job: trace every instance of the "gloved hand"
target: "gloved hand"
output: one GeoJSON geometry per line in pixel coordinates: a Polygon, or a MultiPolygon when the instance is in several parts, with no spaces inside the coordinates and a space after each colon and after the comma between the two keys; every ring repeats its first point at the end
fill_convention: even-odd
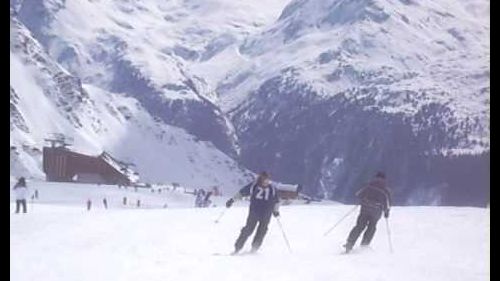
{"type": "Polygon", "coordinates": [[[279,211],[273,211],[273,213],[272,213],[274,217],[279,217],[280,215],[279,211]]]}
{"type": "Polygon", "coordinates": [[[234,200],[235,199],[231,198],[226,202],[226,207],[229,208],[231,207],[234,202],[234,200]]]}
{"type": "Polygon", "coordinates": [[[389,209],[388,209],[384,211],[384,217],[387,218],[389,217],[389,209]]]}

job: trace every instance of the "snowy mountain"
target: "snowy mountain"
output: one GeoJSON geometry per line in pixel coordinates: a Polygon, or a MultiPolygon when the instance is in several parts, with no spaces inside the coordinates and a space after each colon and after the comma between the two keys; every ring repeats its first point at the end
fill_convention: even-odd
{"type": "Polygon", "coordinates": [[[230,122],[215,104],[216,94],[213,88],[209,87],[204,77],[195,75],[189,71],[189,62],[209,59],[260,26],[268,23],[269,14],[278,14],[280,7],[261,11],[258,4],[236,4],[231,1],[68,1],[51,0],[47,1],[27,0],[18,5],[19,17],[46,48],[51,56],[72,73],[80,78],[86,83],[92,84],[112,92],[124,93],[135,97],[147,108],[150,113],[169,124],[182,127],[203,140],[211,141],[216,147],[233,156],[238,152],[236,138],[230,122]]]}
{"type": "MultiPolygon", "coordinates": [[[[489,186],[489,1],[481,0],[414,1],[410,0],[272,0],[263,5],[258,1],[198,0],[155,1],[110,1],[10,0],[12,9],[54,60],[89,87],[101,89],[114,99],[135,99],[148,114],[167,124],[182,128],[203,141],[208,141],[241,164],[254,171],[269,170],[277,181],[303,184],[305,192],[348,202],[353,200],[353,192],[377,170],[385,170],[398,204],[450,204],[485,205],[488,200],[489,186]]],[[[16,91],[11,90],[11,108],[16,108],[16,91]]],[[[11,109],[11,116],[17,116],[15,110],[11,109]]]]}
{"type": "Polygon", "coordinates": [[[260,34],[248,38],[239,48],[239,53],[247,58],[246,64],[240,66],[217,86],[222,106],[230,115],[239,137],[242,161],[252,170],[267,162],[275,174],[289,182],[304,182],[311,192],[324,192],[331,197],[346,200],[353,199],[353,190],[357,188],[378,169],[387,171],[397,201],[409,203],[460,204],[485,204],[489,187],[489,1],[380,1],[298,0],[290,3],[276,22],[260,34]]]}
{"type": "Polygon", "coordinates": [[[29,175],[40,178],[44,177],[41,167],[41,150],[45,139],[53,133],[61,133],[74,138],[73,149],[85,153],[97,155],[106,150],[117,158],[134,163],[143,181],[164,182],[178,182],[188,185],[203,187],[218,185],[227,190],[234,190],[247,180],[250,173],[208,142],[201,141],[182,129],[167,125],[151,116],[135,98],[111,93],[89,84],[82,84],[79,78],[69,73],[48,55],[15,15],[11,15],[11,44],[10,64],[11,78],[10,82],[11,106],[10,112],[11,120],[11,175],[29,175]]]}

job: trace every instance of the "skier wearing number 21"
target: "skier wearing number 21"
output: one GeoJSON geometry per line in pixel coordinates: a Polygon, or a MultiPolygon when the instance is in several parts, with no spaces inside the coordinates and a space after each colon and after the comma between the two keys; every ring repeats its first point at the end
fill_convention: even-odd
{"type": "Polygon", "coordinates": [[[252,253],[256,252],[260,247],[266,234],[271,217],[271,215],[278,217],[279,215],[279,200],[277,190],[270,182],[270,177],[268,173],[262,171],[259,175],[256,181],[249,184],[244,187],[234,196],[226,202],[226,207],[231,207],[235,200],[240,199],[245,196],[250,196],[250,201],[249,212],[245,226],[241,230],[240,234],[235,243],[235,249],[233,254],[237,254],[243,247],[247,239],[251,235],[258,224],[257,230],[252,243],[252,253]]]}

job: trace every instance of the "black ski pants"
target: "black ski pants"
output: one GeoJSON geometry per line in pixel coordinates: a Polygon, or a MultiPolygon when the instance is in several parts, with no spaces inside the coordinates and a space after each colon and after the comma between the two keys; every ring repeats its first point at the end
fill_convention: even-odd
{"type": "Polygon", "coordinates": [[[20,209],[21,205],[23,209],[23,213],[27,213],[27,211],[26,200],[24,199],[22,200],[16,200],[16,209],[15,213],[19,213],[20,209]]]}
{"type": "Polygon", "coordinates": [[[361,245],[369,245],[375,233],[377,223],[381,216],[380,213],[376,214],[371,213],[367,212],[360,212],[359,216],[358,216],[356,225],[351,231],[348,237],[347,241],[350,245],[354,245],[361,233],[366,229],[364,233],[362,238],[361,245]]]}
{"type": "Polygon", "coordinates": [[[247,218],[246,225],[242,228],[239,236],[236,241],[235,246],[235,250],[237,251],[241,250],[249,236],[253,233],[258,223],[257,231],[252,242],[252,249],[255,250],[259,249],[267,232],[272,213],[271,211],[267,212],[259,212],[250,210],[249,214],[247,218]]]}

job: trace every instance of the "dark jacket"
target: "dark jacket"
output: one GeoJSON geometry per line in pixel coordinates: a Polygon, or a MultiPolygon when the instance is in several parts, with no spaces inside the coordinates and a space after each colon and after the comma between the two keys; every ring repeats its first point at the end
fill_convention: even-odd
{"type": "Polygon", "coordinates": [[[21,180],[17,182],[16,183],[13,188],[14,189],[25,187],[27,187],[25,181],[21,181],[21,180]]]}
{"type": "Polygon", "coordinates": [[[274,211],[278,211],[279,205],[279,199],[277,190],[272,184],[267,187],[262,187],[253,182],[245,186],[239,191],[235,197],[237,199],[248,196],[250,197],[250,212],[258,212],[264,214],[270,214],[274,211]]]}
{"type": "Polygon", "coordinates": [[[380,216],[382,212],[388,212],[390,208],[391,204],[391,195],[389,191],[386,186],[386,181],[381,178],[376,178],[371,181],[363,188],[356,193],[356,195],[361,201],[361,212],[370,214],[376,216],[380,216]]]}

